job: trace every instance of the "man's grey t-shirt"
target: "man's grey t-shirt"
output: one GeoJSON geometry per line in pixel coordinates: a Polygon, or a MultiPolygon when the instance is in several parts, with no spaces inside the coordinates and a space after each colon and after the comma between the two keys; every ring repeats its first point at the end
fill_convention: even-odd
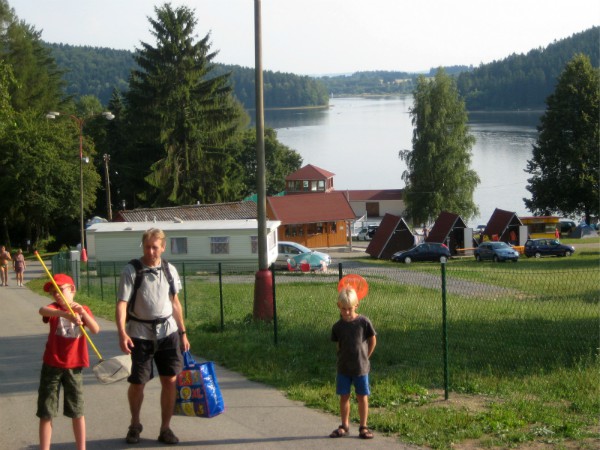
{"type": "MultiPolygon", "coordinates": [[[[169,318],[164,323],[154,326],[149,323],[145,323],[132,320],[128,321],[126,328],[127,333],[130,337],[150,340],[161,339],[177,331],[177,324],[172,316],[173,310],[169,295],[170,287],[166,275],[160,266],[150,268],[150,267],[143,265],[143,273],[141,274],[144,278],[136,294],[134,309],[132,315],[141,320],[153,320],[161,318],[169,318]],[[151,272],[145,269],[152,269],[151,272]]],[[[118,301],[128,301],[132,293],[137,270],[130,264],[128,264],[122,269],[118,292],[118,301]]],[[[176,268],[169,262],[169,270],[178,293],[181,289],[181,282],[176,268]]]]}

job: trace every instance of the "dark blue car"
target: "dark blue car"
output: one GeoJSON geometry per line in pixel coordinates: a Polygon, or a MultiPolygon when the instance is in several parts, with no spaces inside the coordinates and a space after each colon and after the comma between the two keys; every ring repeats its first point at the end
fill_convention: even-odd
{"type": "Polygon", "coordinates": [[[524,252],[527,257],[534,257],[539,258],[543,256],[571,256],[575,251],[574,246],[561,244],[558,239],[528,239],[525,244],[524,248],[524,252]]]}
{"type": "Polygon", "coordinates": [[[392,255],[392,261],[401,262],[408,264],[414,261],[433,261],[446,262],[451,257],[451,253],[446,245],[439,243],[423,243],[407,250],[398,252],[392,255]]]}

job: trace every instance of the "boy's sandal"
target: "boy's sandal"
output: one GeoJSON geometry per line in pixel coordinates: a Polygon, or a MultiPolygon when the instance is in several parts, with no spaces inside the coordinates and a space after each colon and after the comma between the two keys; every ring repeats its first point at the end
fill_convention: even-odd
{"type": "Polygon", "coordinates": [[[359,429],[359,437],[363,439],[372,439],[375,437],[374,436],[370,429],[366,426],[360,426],[359,429]]]}
{"type": "Polygon", "coordinates": [[[143,428],[142,424],[137,424],[135,425],[130,425],[128,429],[128,432],[126,436],[126,442],[130,444],[136,444],[140,442],[140,434],[143,430],[143,428]]]}
{"type": "Polygon", "coordinates": [[[349,427],[341,425],[328,436],[331,438],[337,438],[346,437],[349,433],[349,427]]]}

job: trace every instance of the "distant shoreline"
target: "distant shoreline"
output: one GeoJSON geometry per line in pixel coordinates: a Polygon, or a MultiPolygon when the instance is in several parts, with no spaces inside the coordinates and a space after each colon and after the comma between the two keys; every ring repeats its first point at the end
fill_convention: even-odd
{"type": "MultiPolygon", "coordinates": [[[[264,108],[265,111],[274,111],[297,110],[306,110],[327,109],[333,106],[330,105],[318,105],[314,106],[306,106],[284,107],[276,107],[264,108]]],[[[248,108],[247,111],[254,111],[257,109],[255,108],[248,108]]]]}
{"type": "MultiPolygon", "coordinates": [[[[513,109],[491,110],[481,109],[471,110],[467,110],[468,113],[484,113],[489,114],[512,113],[536,113],[541,115],[547,110],[544,106],[527,109],[513,109]]],[[[303,106],[283,107],[271,107],[263,109],[266,111],[282,111],[305,110],[324,110],[335,107],[334,105],[328,104],[326,105],[303,106]]],[[[363,98],[379,98],[407,96],[413,94],[357,94],[353,95],[342,95],[333,98],[336,99],[363,98]]],[[[247,112],[255,111],[255,108],[249,108],[247,112]]]]}

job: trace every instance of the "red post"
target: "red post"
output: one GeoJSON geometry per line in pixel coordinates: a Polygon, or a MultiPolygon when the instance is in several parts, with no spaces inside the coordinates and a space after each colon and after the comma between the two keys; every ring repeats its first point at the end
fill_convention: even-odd
{"type": "Polygon", "coordinates": [[[253,315],[254,320],[271,321],[274,315],[273,300],[273,282],[271,270],[265,269],[267,270],[260,270],[255,274],[254,306],[253,315]]]}

